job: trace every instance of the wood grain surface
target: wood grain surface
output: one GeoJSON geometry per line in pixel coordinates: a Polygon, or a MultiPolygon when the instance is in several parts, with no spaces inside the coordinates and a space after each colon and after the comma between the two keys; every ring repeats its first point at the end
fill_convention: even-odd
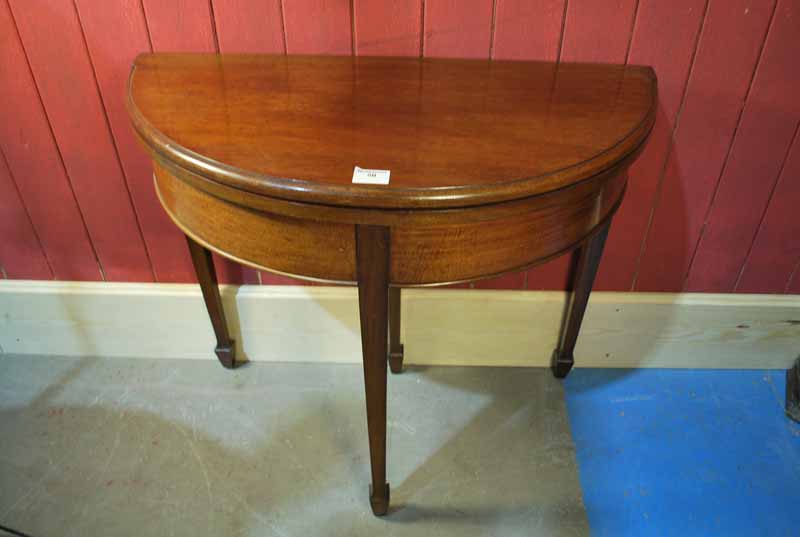
{"type": "MultiPolygon", "coordinates": [[[[300,57],[293,62],[274,56],[148,55],[140,58],[131,78],[129,109],[140,138],[154,159],[159,197],[175,223],[194,240],[232,259],[277,273],[354,284],[357,263],[354,231],[361,226],[386,229],[391,251],[387,279],[394,286],[438,285],[485,278],[533,265],[575,248],[602,226],[605,230],[621,202],[626,183],[625,170],[639,154],[653,117],[655,83],[649,70],[584,64],[526,63],[489,64],[483,61],[428,61],[385,58],[359,62],[339,58],[300,57]],[[338,71],[358,70],[366,87],[380,88],[397,82],[397,70],[426,74],[438,84],[417,86],[416,103],[423,103],[411,127],[418,132],[452,113],[452,100],[473,101],[470,89],[486,75],[484,86],[505,89],[486,104],[482,114],[509,124],[495,133],[503,140],[535,141],[505,154],[513,168],[520,161],[536,163],[539,180],[513,198],[482,204],[468,198],[463,207],[428,206],[445,198],[440,192],[478,187],[479,199],[497,199],[496,191],[522,181],[491,177],[493,160],[485,159],[484,168],[466,177],[461,150],[444,145],[424,149],[426,158],[439,164],[443,178],[422,167],[422,177],[402,171],[416,167],[420,155],[402,149],[385,153],[400,172],[395,184],[378,189],[357,185],[331,190],[340,158],[347,146],[331,137],[342,124],[349,125],[350,138],[367,140],[375,131],[370,126],[343,116],[349,111],[393,109],[383,95],[348,90],[338,71]],[[274,178],[249,167],[273,164],[285,167],[284,180],[301,193],[286,200],[271,183],[274,178]],[[588,143],[603,164],[587,163],[585,144],[558,143],[561,127],[588,143]],[[337,122],[314,122],[305,117],[307,108],[337,111],[337,122]],[[245,119],[247,106],[264,110],[256,116],[266,121],[268,129],[261,130],[245,119]],[[180,108],[173,94],[188,90],[192,102],[180,108]],[[507,89],[521,79],[531,84],[527,94],[507,89]],[[299,81],[294,92],[269,91],[273,87],[283,88],[295,80],[299,81]],[[269,144],[271,131],[292,148],[269,144]],[[513,122],[507,110],[531,110],[513,122]],[[316,147],[316,158],[298,158],[298,153],[316,147]],[[525,147],[543,160],[528,159],[521,151],[525,147]],[[606,111],[605,91],[617,96],[606,111]],[[603,121],[597,120],[592,102],[602,110],[603,121]],[[528,132],[548,130],[537,137],[524,137],[528,132]],[[264,94],[241,88],[266,88],[264,94]],[[426,200],[419,192],[434,194],[426,200]],[[597,145],[607,139],[609,147],[597,145]]],[[[458,135],[480,145],[482,130],[488,125],[481,114],[460,119],[458,135]]],[[[485,156],[501,146],[488,145],[485,156]]]]}
{"type": "MultiPolygon", "coordinates": [[[[392,211],[329,206],[285,201],[226,188],[160,160],[155,165],[159,195],[173,221],[185,232],[203,245],[236,261],[274,273],[337,283],[355,283],[353,231],[355,225],[366,224],[391,227],[391,249],[390,282],[394,285],[412,287],[482,279],[539,263],[576,247],[600,225],[610,219],[622,199],[625,185],[625,174],[614,171],[548,194],[497,204],[449,210],[392,211]]],[[[623,170],[627,162],[619,164],[623,170]]]]}
{"type": "Polygon", "coordinates": [[[136,129],[147,144],[166,159],[219,182],[256,193],[298,201],[362,207],[431,208],[467,206],[526,197],[562,188],[601,172],[636,150],[649,132],[655,113],[655,80],[649,68],[574,64],[385,58],[178,55],[140,55],[131,76],[129,108],[136,129]],[[391,182],[385,186],[352,184],[354,166],[391,170],[391,182]]]}
{"type": "Polygon", "coordinates": [[[353,225],[323,222],[253,211],[226,202],[191,187],[156,165],[156,184],[161,201],[176,224],[195,241],[235,260],[256,268],[334,282],[355,282],[355,233],[353,225]]]}

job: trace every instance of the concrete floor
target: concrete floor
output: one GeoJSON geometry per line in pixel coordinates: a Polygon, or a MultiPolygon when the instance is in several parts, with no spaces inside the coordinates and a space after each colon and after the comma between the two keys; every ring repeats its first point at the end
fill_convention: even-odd
{"type": "Polygon", "coordinates": [[[0,359],[0,523],[39,537],[62,536],[274,535],[281,536],[423,535],[427,536],[520,535],[584,535],[589,534],[561,384],[545,370],[482,368],[416,368],[390,378],[388,475],[392,488],[392,512],[382,520],[371,516],[367,498],[369,467],[361,367],[343,365],[249,364],[231,373],[212,361],[121,359],[77,359],[3,355],[0,359]]]}

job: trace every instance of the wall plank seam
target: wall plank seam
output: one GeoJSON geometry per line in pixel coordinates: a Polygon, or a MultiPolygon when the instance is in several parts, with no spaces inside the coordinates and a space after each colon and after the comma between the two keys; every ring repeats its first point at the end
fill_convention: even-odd
{"type": "Polygon", "coordinates": [[[489,58],[494,60],[494,50],[496,31],[496,26],[497,8],[498,0],[493,0],[492,11],[492,16],[490,26],[490,41],[489,58]]]}
{"type": "Polygon", "coordinates": [[[351,51],[351,55],[357,55],[356,40],[356,14],[354,4],[355,0],[349,0],[350,22],[350,35],[351,51]]]}
{"type": "Polygon", "coordinates": [[[735,144],[740,132],[740,128],[745,110],[749,101],[756,78],[758,72],[763,60],[767,41],[772,31],[778,7],[779,1],[776,1],[773,6],[768,25],[761,43],[757,61],[755,65],[741,106],[739,112],[734,130],[725,157],[723,164],[716,179],[714,191],[710,202],[705,212],[702,225],[699,236],[693,247],[692,254],[683,279],[682,291],[687,291],[689,279],[703,237],[705,233],[715,203],[717,199],[722,178],[726,173],[735,144]]]}
{"type": "Polygon", "coordinates": [[[629,291],[635,291],[642,260],[648,241],[655,213],[661,198],[664,179],[673,150],[677,134],[680,127],[680,121],[693,75],[697,54],[705,29],[711,0],[706,0],[699,30],[696,37],[687,75],[684,82],[681,99],[676,115],[657,181],[656,188],[650,208],[643,238],[637,258],[629,291]]]}
{"type": "Polygon", "coordinates": [[[561,22],[560,35],[556,52],[556,61],[559,62],[561,61],[561,57],[564,45],[564,40],[566,32],[567,18],[567,12],[569,4],[569,0],[565,0],[562,13],[561,22]]]}
{"type": "Polygon", "coordinates": [[[798,257],[797,261],[789,277],[784,290],[784,294],[790,294],[790,291],[795,278],[797,275],[800,268],[800,257],[798,257]]]}
{"type": "Polygon", "coordinates": [[[635,32],[638,19],[640,2],[642,0],[636,0],[634,7],[630,30],[629,32],[627,45],[625,54],[624,63],[626,66],[629,62],[629,58],[633,41],[633,37],[635,32]]]}
{"type": "Polygon", "coordinates": [[[214,11],[213,0],[208,0],[208,6],[211,22],[211,28],[215,51],[218,53],[220,52],[220,48],[218,34],[217,24],[215,15],[214,11]]]}
{"type": "Polygon", "coordinates": [[[113,133],[110,122],[107,103],[100,88],[94,59],[87,42],[83,19],[77,5],[73,0],[73,5],[79,24],[82,42],[84,48],[91,68],[95,89],[100,101],[103,114],[103,119],[112,145],[114,150],[116,162],[120,172],[124,180],[124,185],[128,200],[133,212],[134,218],[139,236],[139,238],[143,246],[152,281],[156,281],[156,277],[151,254],[146,240],[145,239],[139,214],[131,192],[130,179],[123,166],[116,138],[113,133]]]}
{"type": "Polygon", "coordinates": [[[153,52],[153,46],[151,32],[142,0],[138,0],[138,4],[140,8],[142,19],[143,20],[149,47],[148,52],[153,52]]]}
{"type": "Polygon", "coordinates": [[[280,5],[281,25],[283,40],[283,54],[286,55],[288,54],[288,45],[287,40],[286,21],[285,10],[284,6],[285,0],[280,0],[280,5]]]}
{"type": "MultiPolygon", "coordinates": [[[[21,36],[16,18],[10,4],[9,0],[6,0],[7,8],[14,26],[15,36],[24,54],[27,70],[35,88],[38,105],[41,109],[47,121],[47,127],[49,131],[49,135],[53,143],[60,166],[66,178],[72,199],[81,220],[82,229],[87,240],[102,281],[106,281],[105,273],[96,248],[93,242],[87,226],[83,208],[78,201],[72,179],[69,174],[65,164],[63,155],[57,141],[49,115],[44,103],[41,93],[40,85],[34,73],[27,50],[21,36]]],[[[18,190],[20,186],[16,185],[18,190]]]]}
{"type": "Polygon", "coordinates": [[[797,121],[791,141],[787,148],[777,175],[777,177],[772,186],[768,199],[769,201],[765,205],[759,220],[758,225],[750,243],[747,253],[739,269],[734,286],[734,291],[738,290],[739,284],[743,273],[755,245],[757,236],[763,225],[773,197],[781,180],[787,163],[795,143],[797,142],[798,134],[800,130],[800,121],[797,121]]]}
{"type": "MultiPolygon", "coordinates": [[[[46,251],[43,246],[39,233],[34,224],[27,206],[20,191],[13,171],[8,165],[7,157],[0,146],[0,159],[7,170],[16,194],[19,200],[33,234],[47,266],[50,272],[50,277],[55,280],[55,272],[46,251]]],[[[7,273],[4,267],[0,263],[0,269],[2,272],[4,279],[8,279],[7,273]]]]}
{"type": "Polygon", "coordinates": [[[420,21],[419,44],[419,57],[424,57],[425,49],[425,34],[426,32],[425,28],[426,20],[425,14],[426,6],[426,0],[420,0],[420,21]]]}
{"type": "MultiPolygon", "coordinates": [[[[618,215],[616,237],[612,236],[598,279],[599,290],[800,293],[800,252],[793,238],[800,230],[794,220],[800,153],[800,113],[794,99],[800,79],[792,65],[797,55],[797,0],[730,0],[678,0],[665,4],[635,0],[537,0],[405,0],[385,4],[374,0],[227,0],[123,0],[108,8],[89,0],[0,0],[0,20],[5,46],[0,75],[8,99],[0,104],[0,113],[9,118],[0,138],[0,173],[4,173],[0,206],[4,234],[11,238],[0,253],[1,278],[143,281],[193,281],[190,263],[181,259],[183,240],[178,232],[169,235],[143,184],[144,169],[127,134],[121,82],[135,54],[146,51],[172,51],[372,54],[654,64],[662,91],[661,116],[655,146],[632,170],[628,204],[618,215]],[[113,214],[128,210],[115,243],[113,214]],[[142,241],[129,258],[126,241],[142,241]]],[[[564,257],[537,269],[460,287],[506,289],[563,289],[568,259],[564,257]]],[[[215,259],[222,282],[284,285],[294,283],[240,268],[219,258],[215,259]]]]}

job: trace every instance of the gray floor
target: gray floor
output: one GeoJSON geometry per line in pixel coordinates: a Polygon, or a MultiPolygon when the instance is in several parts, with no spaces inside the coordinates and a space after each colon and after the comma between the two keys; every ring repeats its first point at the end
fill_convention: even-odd
{"type": "Polygon", "coordinates": [[[0,355],[0,522],[38,537],[64,536],[271,535],[399,535],[586,535],[588,528],[561,386],[545,370],[484,368],[418,368],[390,378],[388,475],[392,488],[392,512],[382,520],[371,516],[367,499],[369,471],[361,368],[345,365],[249,364],[231,373],[212,361],[121,359],[74,359],[0,355]]]}

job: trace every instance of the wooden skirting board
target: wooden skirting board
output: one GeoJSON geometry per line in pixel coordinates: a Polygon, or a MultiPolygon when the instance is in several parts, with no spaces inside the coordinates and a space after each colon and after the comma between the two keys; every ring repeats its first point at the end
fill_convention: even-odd
{"type": "MultiPolygon", "coordinates": [[[[593,293],[575,355],[577,367],[761,368],[788,368],[800,351],[800,295],[784,295],[628,293],[593,293]]],[[[0,350],[6,354],[39,354],[80,356],[215,359],[213,334],[197,285],[19,281],[0,281],[0,350]]],[[[505,291],[447,289],[403,289],[402,330],[407,364],[498,366],[547,366],[557,336],[566,294],[558,292],[505,291]]],[[[252,361],[326,362],[359,363],[361,359],[356,289],[345,287],[253,286],[222,286],[222,291],[229,323],[242,355],[252,361]]]]}

